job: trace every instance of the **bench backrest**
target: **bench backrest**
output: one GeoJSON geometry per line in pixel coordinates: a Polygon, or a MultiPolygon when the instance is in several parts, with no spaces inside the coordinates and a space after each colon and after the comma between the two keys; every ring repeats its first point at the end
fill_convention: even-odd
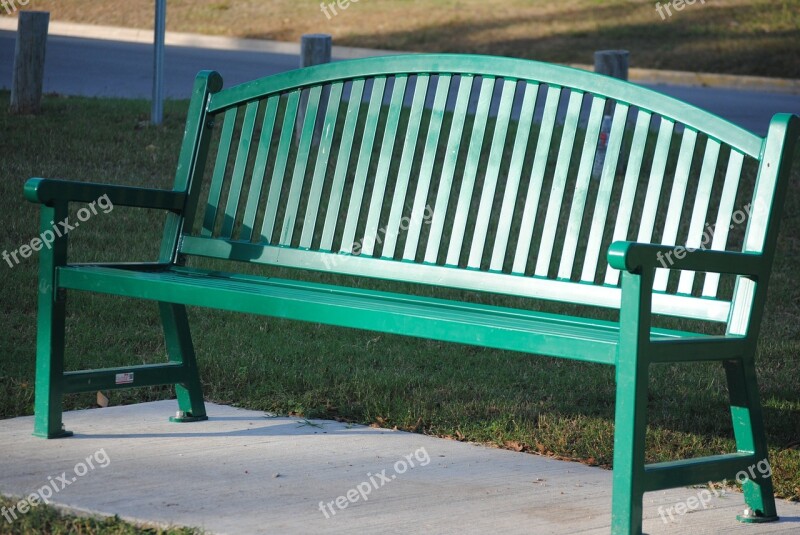
{"type": "MultiPolygon", "coordinates": [[[[619,272],[607,266],[605,252],[610,242],[621,240],[768,253],[770,258],[778,225],[774,201],[783,191],[777,166],[758,166],[765,156],[780,157],[783,140],[771,134],[766,140],[708,113],[671,98],[634,85],[579,70],[524,60],[465,55],[408,55],[341,62],[280,74],[223,90],[217,73],[203,72],[196,82],[175,189],[191,188],[177,253],[397,280],[614,308],[620,306],[619,272]]],[[[653,312],[726,323],[733,316],[731,299],[743,299],[738,315],[749,313],[755,287],[742,280],[722,291],[718,276],[658,269],[655,285],[653,312]]]]}

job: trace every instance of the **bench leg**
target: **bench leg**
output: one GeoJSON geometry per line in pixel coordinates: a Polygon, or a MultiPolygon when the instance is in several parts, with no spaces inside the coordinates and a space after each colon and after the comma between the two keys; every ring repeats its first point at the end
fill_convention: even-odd
{"type": "Polygon", "coordinates": [[[59,438],[72,436],[73,432],[64,430],[62,422],[64,373],[65,315],[65,303],[63,299],[57,299],[50,283],[40,283],[39,289],[36,366],[34,436],[49,438],[59,438]]]}
{"type": "Polygon", "coordinates": [[[778,520],[774,497],[771,467],[768,460],[768,452],[754,362],[752,358],[746,358],[740,361],[725,361],[724,366],[728,382],[731,414],[738,452],[753,452],[756,459],[756,464],[737,473],[736,479],[743,482],[743,492],[747,507],[744,513],[736,517],[742,522],[769,522],[778,520]]]}
{"type": "MultiPolygon", "coordinates": [[[[55,284],[57,266],[64,265],[66,258],[67,236],[60,234],[50,247],[43,248],[39,254],[39,272],[37,324],[34,423],[34,436],[48,438],[58,438],[71,436],[72,432],[64,430],[62,422],[64,387],[64,368],[66,297],[63,289],[59,292],[55,284]]],[[[53,221],[63,221],[67,214],[67,203],[57,203],[53,206],[42,205],[40,212],[41,229],[49,231],[53,221]]]]}
{"type": "Polygon", "coordinates": [[[185,377],[183,382],[175,385],[179,409],[177,415],[169,419],[174,422],[185,422],[207,420],[199,375],[185,306],[160,302],[159,308],[164,330],[167,350],[170,362],[182,364],[185,371],[185,377]]]}
{"type": "MultiPolygon", "coordinates": [[[[648,367],[646,363],[640,362],[636,355],[621,356],[616,369],[616,399],[613,468],[612,513],[612,535],[641,535],[642,517],[644,487],[645,441],[647,421],[647,405],[648,367]]],[[[627,350],[621,349],[621,354],[627,350]]]]}

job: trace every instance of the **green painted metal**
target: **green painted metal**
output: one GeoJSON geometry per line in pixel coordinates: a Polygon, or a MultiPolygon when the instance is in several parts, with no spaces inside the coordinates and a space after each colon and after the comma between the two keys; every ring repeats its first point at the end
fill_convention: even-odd
{"type": "MultiPolygon", "coordinates": [[[[404,98],[408,80],[408,76],[396,76],[394,82],[391,100],[383,136],[377,170],[372,192],[363,239],[361,243],[361,253],[369,256],[373,254],[376,242],[380,236],[379,231],[379,220],[384,205],[383,201],[394,150],[397,133],[403,107],[402,103],[404,98]]],[[[350,243],[342,242],[343,250],[348,250],[352,248],[350,243]]]]}
{"type": "Polygon", "coordinates": [[[434,210],[425,256],[425,262],[432,264],[436,263],[440,252],[440,248],[454,175],[458,161],[464,126],[466,119],[468,106],[474,80],[474,76],[462,76],[459,80],[459,87],[444,158],[441,176],[434,206],[434,210]]]}
{"type": "MultiPolygon", "coordinates": [[[[676,245],[677,236],[681,219],[686,191],[688,183],[693,156],[698,134],[696,130],[686,128],[683,134],[666,216],[666,221],[660,243],[667,245],[676,245]]],[[[664,291],[667,287],[670,271],[666,269],[659,269],[655,276],[654,287],[657,291],[664,291]]]]}
{"type": "MultiPolygon", "coordinates": [[[[66,264],[67,256],[67,235],[57,236],[51,248],[43,248],[40,252],[37,319],[35,405],[34,435],[47,438],[69,437],[73,433],[65,430],[62,424],[62,403],[64,391],[63,373],[64,368],[65,320],[65,298],[59,295],[56,269],[66,264]]],[[[67,217],[67,203],[63,200],[53,201],[53,206],[42,204],[40,216],[40,229],[49,229],[53,221],[60,221],[67,217]]],[[[38,185],[27,183],[26,193],[38,185]]]]}
{"type": "Polygon", "coordinates": [[[279,244],[290,245],[292,240],[296,220],[312,145],[315,134],[316,121],[322,90],[321,86],[314,86],[309,92],[295,164],[287,200],[283,223],[281,228],[279,244]]]}
{"type": "Polygon", "coordinates": [[[41,178],[31,178],[26,182],[24,192],[26,199],[32,202],[50,206],[69,198],[72,202],[87,203],[97,201],[100,197],[107,196],[109,202],[115,206],[123,206],[173,211],[181,211],[186,201],[186,192],[170,191],[93,183],[41,178]]]}
{"type": "MultiPolygon", "coordinates": [[[[160,209],[168,214],[158,263],[68,264],[66,234],[41,251],[36,368],[35,434],[44,437],[69,436],[62,426],[62,400],[64,393],[165,384],[175,385],[179,411],[174,421],[195,421],[207,417],[185,306],[209,307],[601,363],[617,367],[612,514],[613,534],[640,534],[644,492],[728,477],[768,456],[754,360],[794,145],[800,133],[800,117],[777,114],[764,139],[671,98],[607,77],[529,61],[471,56],[419,55],[343,62],[286,73],[224,90],[218,74],[202,72],[195,82],[174,187],[171,191],[41,179],[26,182],[25,198],[41,204],[41,231],[66,217],[69,202],[92,202],[105,194],[116,205],[160,209]],[[650,363],[721,362],[726,369],[737,452],[645,465],[645,439],[648,378],[650,363]],[[165,334],[168,361],[162,364],[64,372],[64,292],[78,290],[157,301],[165,334]],[[618,322],[412,295],[237,274],[236,261],[618,309],[618,322]],[[365,239],[360,254],[353,254],[357,229],[374,238],[385,220],[390,232],[401,224],[412,179],[416,180],[411,217],[430,216],[424,259],[418,260],[422,223],[409,225],[401,260],[393,258],[402,236],[390,236],[377,258],[373,240],[365,239]],[[726,251],[732,217],[746,157],[758,161],[758,173],[741,253],[726,251]],[[715,336],[653,328],[655,313],[725,323],[726,335],[715,336]],[[615,110],[600,183],[590,180],[604,111],[610,102],[615,110]],[[709,213],[716,213],[718,232],[709,248],[673,254],[679,230],[689,224],[687,245],[696,247],[709,213]],[[582,102],[590,94],[592,103],[576,176],[570,171],[582,102]],[[638,201],[650,122],[660,120],[643,204],[638,201]],[[229,272],[181,267],[188,255],[231,261],[229,272]],[[570,95],[553,171],[549,165],[559,103],[566,90],[570,95]],[[730,152],[720,201],[711,195],[721,153],[730,152]],[[732,300],[716,298],[719,273],[736,276],[732,300]],[[673,133],[679,124],[685,128],[673,176],[668,169],[673,133]],[[664,182],[672,179],[665,223],[655,218],[664,182]],[[623,148],[629,108],[639,108],[629,148],[623,148]],[[566,232],[557,229],[569,189],[574,187],[566,232]],[[211,134],[218,116],[223,119],[219,148],[209,156],[211,134]],[[707,140],[701,169],[692,169],[698,135],[707,140]],[[667,267],[681,273],[677,292],[666,292],[667,267]],[[706,273],[702,297],[692,296],[693,272],[706,273]],[[590,194],[596,194],[587,236],[581,230],[590,194]],[[307,94],[299,140],[294,139],[301,94],[307,94]],[[541,86],[546,86],[541,124],[533,124],[541,86]],[[496,87],[500,92],[491,138],[486,140],[496,87]],[[321,130],[315,124],[323,93],[328,95],[321,130]],[[432,79],[438,82],[430,111],[424,105],[432,79]],[[209,184],[202,184],[207,159],[215,159],[209,184]],[[405,106],[408,80],[417,80],[409,109],[405,106]],[[314,245],[323,206],[326,212],[319,247],[314,245]],[[550,273],[551,258],[561,250],[557,277],[550,273]],[[616,176],[621,153],[627,156],[625,177],[616,176]],[[517,86],[524,89],[517,119],[514,104],[517,86]],[[687,191],[694,194],[692,211],[683,210],[687,191]],[[260,109],[264,114],[257,144],[254,137],[260,109]],[[371,86],[366,115],[362,115],[364,91],[371,86]],[[354,173],[351,158],[354,143],[360,143],[354,173]],[[390,100],[385,102],[387,78],[394,79],[390,100]],[[303,217],[300,239],[292,239],[299,217],[303,217]],[[204,191],[210,192],[205,208],[196,209],[204,191]],[[604,282],[594,281],[600,267],[607,267],[604,282]],[[349,83],[349,100],[343,121],[340,116],[349,83]],[[603,257],[603,236],[614,240],[603,257]],[[474,85],[479,85],[476,104],[469,105],[474,85]],[[541,229],[541,243],[533,244],[534,228],[541,229]],[[581,283],[571,280],[582,261],[581,283]],[[466,267],[462,263],[465,242],[470,242],[466,267]],[[515,131],[513,148],[508,156],[509,131],[515,131]],[[261,217],[260,242],[252,238],[261,217]],[[524,275],[535,257],[534,275],[524,275]],[[310,185],[305,183],[314,156],[310,185]],[[424,204],[433,198],[432,215],[424,204]],[[263,194],[271,162],[268,192],[263,194]],[[638,242],[622,241],[636,233],[638,242]],[[541,199],[548,207],[538,214],[541,199]]],[[[748,522],[776,519],[771,478],[744,483],[748,522]]]]}
{"type": "MultiPolygon", "coordinates": [[[[202,389],[185,306],[172,303],[159,302],[159,309],[165,334],[165,341],[170,364],[179,366],[180,372],[178,380],[173,380],[168,382],[176,385],[176,392],[179,408],[183,414],[180,418],[189,418],[194,421],[207,419],[203,400],[202,389]]],[[[154,376],[159,377],[157,371],[154,376]]]]}
{"type": "MultiPolygon", "coordinates": [[[[424,337],[438,340],[473,344],[501,349],[530,351],[611,365],[615,358],[617,333],[615,323],[532,312],[414,296],[276,279],[218,276],[212,272],[173,270],[161,272],[141,272],[87,266],[78,268],[66,268],[59,273],[63,287],[79,290],[102,288],[104,293],[155,300],[165,299],[191,306],[210,306],[220,309],[322,323],[339,326],[424,337]]],[[[667,332],[663,336],[670,337],[677,335],[667,332]]]]}
{"type": "Polygon", "coordinates": [[[213,113],[271,94],[281,93],[302,86],[308,86],[367,76],[374,77],[405,75],[442,73],[471,76],[483,73],[494,77],[542,82],[605,96],[611,100],[625,102],[632,106],[658,113],[675,121],[705,132],[727,145],[734,146],[750,157],[758,158],[761,147],[761,138],[734,124],[679,100],[645,88],[608,77],[600,77],[582,70],[529,60],[521,61],[512,58],[457,54],[416,54],[378,57],[316,66],[300,71],[292,71],[264,78],[230,88],[213,95],[207,110],[213,113]]]}
{"type": "Polygon", "coordinates": [[[394,257],[401,219],[403,215],[409,180],[415,155],[417,142],[419,135],[424,105],[430,80],[429,76],[422,74],[417,77],[415,84],[414,93],[405,134],[405,139],[396,178],[394,193],[391,204],[381,256],[387,258],[394,257]]]}
{"type": "MultiPolygon", "coordinates": [[[[327,272],[472,290],[479,289],[488,292],[611,308],[620,308],[620,289],[615,287],[581,284],[541,278],[524,277],[516,274],[496,273],[459,269],[455,267],[376,259],[362,255],[339,254],[333,255],[323,252],[301,250],[276,246],[266,246],[189,236],[182,238],[181,252],[186,255],[204,256],[214,258],[327,272]]],[[[653,309],[655,313],[710,321],[725,322],[729,316],[730,306],[729,301],[657,293],[654,297],[653,309]]],[[[661,248],[662,254],[671,248],[661,248]]]]}
{"type": "Polygon", "coordinates": [[[542,236],[537,252],[537,259],[534,274],[538,276],[547,276],[558,229],[558,220],[561,212],[567,176],[569,169],[584,94],[578,91],[573,91],[570,95],[558,153],[557,161],[547,207],[542,236]]]}
{"type": "Polygon", "coordinates": [[[446,104],[452,78],[448,75],[441,75],[437,82],[437,87],[432,107],[431,114],[423,156],[421,160],[421,166],[410,219],[403,255],[404,260],[415,260],[420,235],[426,212],[425,204],[428,196],[431,178],[444,117],[446,104]]]}
{"type": "Polygon", "coordinates": [[[231,145],[235,127],[238,109],[233,107],[225,113],[222,131],[218,147],[218,151],[212,177],[207,207],[206,206],[205,217],[203,223],[202,235],[211,237],[214,233],[218,209],[226,175],[231,145]]]}
{"type": "Polygon", "coordinates": [[[623,141],[624,129],[629,109],[627,105],[618,102],[614,110],[608,141],[608,146],[601,174],[599,189],[595,203],[588,243],[581,274],[581,280],[587,282],[593,282],[595,278],[603,235],[607,218],[617,167],[618,160],[623,141]]]}
{"type": "Polygon", "coordinates": [[[258,100],[247,104],[241,129],[230,188],[225,210],[220,236],[230,238],[232,235],[237,216],[247,163],[248,161],[259,103],[258,100]]]}
{"type": "Polygon", "coordinates": [[[472,195],[482,150],[495,80],[492,76],[486,76],[482,79],[470,138],[470,142],[460,186],[460,188],[446,260],[446,265],[454,266],[458,265],[466,230],[468,213],[472,202],[472,195]]]}
{"type": "MultiPolygon", "coordinates": [[[[371,91],[361,147],[359,153],[352,192],[347,213],[340,250],[343,252],[350,253],[355,242],[355,236],[365,188],[377,130],[381,108],[387,81],[385,77],[378,77],[373,80],[373,86],[371,91]]],[[[330,240],[333,240],[333,229],[330,229],[330,240]]]]}
{"type": "MultiPolygon", "coordinates": [[[[726,246],[729,232],[729,227],[734,209],[734,205],[744,158],[743,154],[735,150],[731,150],[717,214],[714,230],[714,235],[711,245],[711,250],[724,250],[726,246]]],[[[702,293],[704,297],[716,297],[720,276],[716,273],[706,273],[702,293]]]]}
{"type": "MultiPolygon", "coordinates": [[[[338,220],[339,210],[343,194],[344,183],[351,156],[354,135],[347,135],[342,139],[336,163],[334,178],[331,185],[331,193],[329,198],[321,240],[320,249],[328,251],[332,250],[333,239],[338,220]]],[[[363,96],[364,86],[364,79],[353,81],[343,128],[343,132],[355,132],[363,96]]]]}
{"type": "Polygon", "coordinates": [[[188,221],[190,226],[194,221],[200,198],[201,188],[195,186],[195,181],[203,179],[213,123],[205,109],[210,95],[220,90],[223,84],[221,76],[213,71],[202,71],[196,76],[188,112],[187,121],[176,171],[173,189],[182,200],[167,215],[159,258],[159,262],[177,262],[177,246],[181,235],[184,231],[184,223],[188,221]]]}
{"type": "MultiPolygon", "coordinates": [[[[706,147],[691,218],[686,247],[695,249],[700,247],[704,228],[706,224],[708,211],[720,147],[719,143],[712,139],[709,139],[706,147]]],[[[681,271],[677,293],[690,294],[693,286],[695,273],[691,271],[681,271]]]]}
{"type": "Polygon", "coordinates": [[[649,329],[652,304],[652,270],[642,270],[636,274],[627,271],[622,274],[622,301],[620,309],[620,332],[616,366],[616,391],[612,503],[612,532],[627,533],[637,533],[641,531],[643,499],[645,489],[645,438],[647,426],[647,410],[649,361],[639,355],[646,355],[647,346],[651,343],[649,329]]]}
{"type": "Polygon", "coordinates": [[[704,458],[664,462],[647,465],[645,472],[644,485],[645,491],[653,491],[696,484],[701,481],[720,481],[741,470],[747,471],[747,467],[755,465],[760,459],[755,457],[752,453],[732,453],[702,457],[704,458]]]}
{"type": "Polygon", "coordinates": [[[331,86],[322,129],[321,139],[305,214],[300,242],[300,247],[310,248],[314,233],[326,173],[335,131],[341,97],[343,92],[343,84],[338,83],[331,86]]]}
{"type": "Polygon", "coordinates": [[[661,118],[653,160],[647,186],[645,201],[642,210],[642,217],[637,238],[639,242],[648,243],[652,240],[657,210],[668,159],[670,145],[672,140],[675,123],[667,118],[661,118]]]}
{"type": "MultiPolygon", "coordinates": [[[[640,111],[637,115],[637,119],[633,137],[631,149],[620,199],[612,238],[614,242],[627,240],[635,197],[650,124],[652,116],[647,112],[640,111]]],[[[618,285],[619,271],[611,268],[606,271],[605,284],[612,285],[618,285]]]]}
{"type": "Polygon", "coordinates": [[[512,268],[513,273],[524,274],[528,263],[531,244],[536,216],[538,209],[540,195],[548,158],[562,88],[558,86],[550,86],[547,91],[544,111],[536,146],[533,165],[521,222],[521,229],[512,268]]]}
{"type": "Polygon", "coordinates": [[[261,241],[265,243],[271,243],[277,214],[277,210],[282,191],[282,187],[293,139],[292,135],[294,130],[300,99],[300,90],[296,90],[289,93],[285,107],[282,127],[271,181],[261,230],[261,241]]]}
{"type": "Polygon", "coordinates": [[[558,274],[558,278],[567,280],[571,278],[574,268],[574,262],[584,215],[589,186],[597,148],[603,116],[607,99],[596,97],[593,99],[582,149],[578,172],[564,242],[558,274]]]}
{"type": "Polygon", "coordinates": [[[504,195],[496,233],[490,266],[491,271],[501,271],[504,264],[520,182],[524,161],[524,157],[530,135],[530,126],[533,121],[536,100],[539,88],[539,84],[526,84],[524,91],[510,165],[506,180],[504,195]]]}
{"type": "Polygon", "coordinates": [[[252,239],[257,213],[257,209],[260,201],[264,178],[266,173],[270,148],[276,120],[279,101],[278,97],[273,96],[267,99],[265,113],[262,122],[262,128],[255,161],[244,213],[240,239],[247,241],[252,239]]]}
{"type": "Polygon", "coordinates": [[[488,169],[484,179],[483,187],[480,197],[479,206],[467,266],[471,268],[479,268],[483,258],[489,223],[498,180],[513,103],[514,93],[516,89],[516,80],[502,80],[502,88],[498,111],[491,144],[489,158],[487,163],[488,169]]]}

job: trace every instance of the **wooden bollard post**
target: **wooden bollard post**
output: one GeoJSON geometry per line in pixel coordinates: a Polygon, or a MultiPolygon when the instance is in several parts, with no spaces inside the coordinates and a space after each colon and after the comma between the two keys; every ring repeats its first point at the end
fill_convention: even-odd
{"type": "Polygon", "coordinates": [[[601,74],[624,80],[628,80],[629,51],[625,50],[605,50],[594,52],[594,72],[601,74]]]}
{"type": "Polygon", "coordinates": [[[332,53],[332,36],[329,34],[304,34],[301,38],[301,44],[300,67],[306,67],[330,62],[332,53]]]}
{"type": "MultiPolygon", "coordinates": [[[[594,69],[595,73],[601,74],[624,80],[628,80],[629,51],[625,50],[604,50],[594,52],[594,69]]],[[[611,126],[610,103],[606,103],[606,105],[600,131],[600,138],[592,172],[592,177],[596,179],[600,178],[606,154],[611,126]]],[[[617,167],[618,173],[624,166],[623,161],[619,160],[617,167]]]]}
{"type": "Polygon", "coordinates": [[[21,11],[18,16],[18,28],[15,49],[10,106],[11,114],[32,114],[40,111],[43,82],[46,45],[49,22],[49,12],[27,11],[21,11]]]}
{"type": "MultiPolygon", "coordinates": [[[[304,34],[301,39],[300,67],[302,68],[331,62],[332,56],[332,36],[329,34],[304,34]]],[[[305,119],[307,106],[308,102],[307,95],[303,94],[300,101],[295,130],[295,139],[299,141],[302,131],[303,123],[305,119]]],[[[313,144],[317,145],[321,136],[321,125],[315,125],[313,140],[313,144]]],[[[323,102],[328,92],[323,92],[323,102]]]]}

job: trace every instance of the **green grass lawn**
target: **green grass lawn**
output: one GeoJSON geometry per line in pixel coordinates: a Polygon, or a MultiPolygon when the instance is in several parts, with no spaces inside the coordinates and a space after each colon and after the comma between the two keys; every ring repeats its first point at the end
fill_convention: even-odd
{"type": "MultiPolygon", "coordinates": [[[[286,414],[339,419],[540,453],[607,467],[612,461],[614,376],[610,367],[368,332],[201,309],[189,309],[205,395],[209,401],[286,414]]],[[[46,97],[42,116],[20,117],[7,115],[8,92],[0,92],[0,250],[14,250],[38,234],[37,207],[22,200],[22,185],[28,177],[39,176],[171,188],[187,103],[167,102],[164,127],[145,127],[149,108],[146,102],[46,97]]],[[[800,498],[800,290],[796,276],[800,244],[800,160],[794,168],[758,357],[762,393],[777,494],[796,501],[800,498]]],[[[651,381],[647,462],[734,451],[724,374],[719,365],[655,365],[651,381]]],[[[156,304],[73,291],[68,297],[67,368],[75,369],[162,362],[166,357],[156,304]]],[[[1,264],[0,337],[0,418],[33,414],[36,266],[35,256],[14,267],[1,264]]],[[[155,258],[164,216],[116,206],[112,213],[95,216],[70,235],[70,261],[147,260],[155,258]]],[[[111,405],[170,398],[174,395],[168,387],[111,392],[111,405]]],[[[94,407],[95,394],[67,395],[66,409],[94,407]]]]}
{"type": "MultiPolygon", "coordinates": [[[[70,534],[93,535],[201,535],[201,531],[189,528],[156,528],[137,526],[122,521],[115,517],[99,519],[67,515],[50,506],[39,505],[10,523],[0,517],[0,533],[10,535],[29,535],[33,533],[53,535],[70,534]]],[[[15,505],[13,500],[0,496],[0,506],[9,508],[15,505]]]]}
{"type": "MultiPolygon", "coordinates": [[[[393,50],[492,54],[568,63],[592,63],[595,49],[630,49],[632,67],[800,78],[800,0],[706,0],[658,15],[654,0],[506,0],[499,2],[480,0],[362,0],[344,9],[322,11],[319,0],[169,0],[167,30],[297,42],[303,33],[332,33],[335,44],[393,50]]],[[[53,20],[143,28],[153,28],[153,2],[149,0],[32,0],[26,8],[51,11],[53,20]]]]}

